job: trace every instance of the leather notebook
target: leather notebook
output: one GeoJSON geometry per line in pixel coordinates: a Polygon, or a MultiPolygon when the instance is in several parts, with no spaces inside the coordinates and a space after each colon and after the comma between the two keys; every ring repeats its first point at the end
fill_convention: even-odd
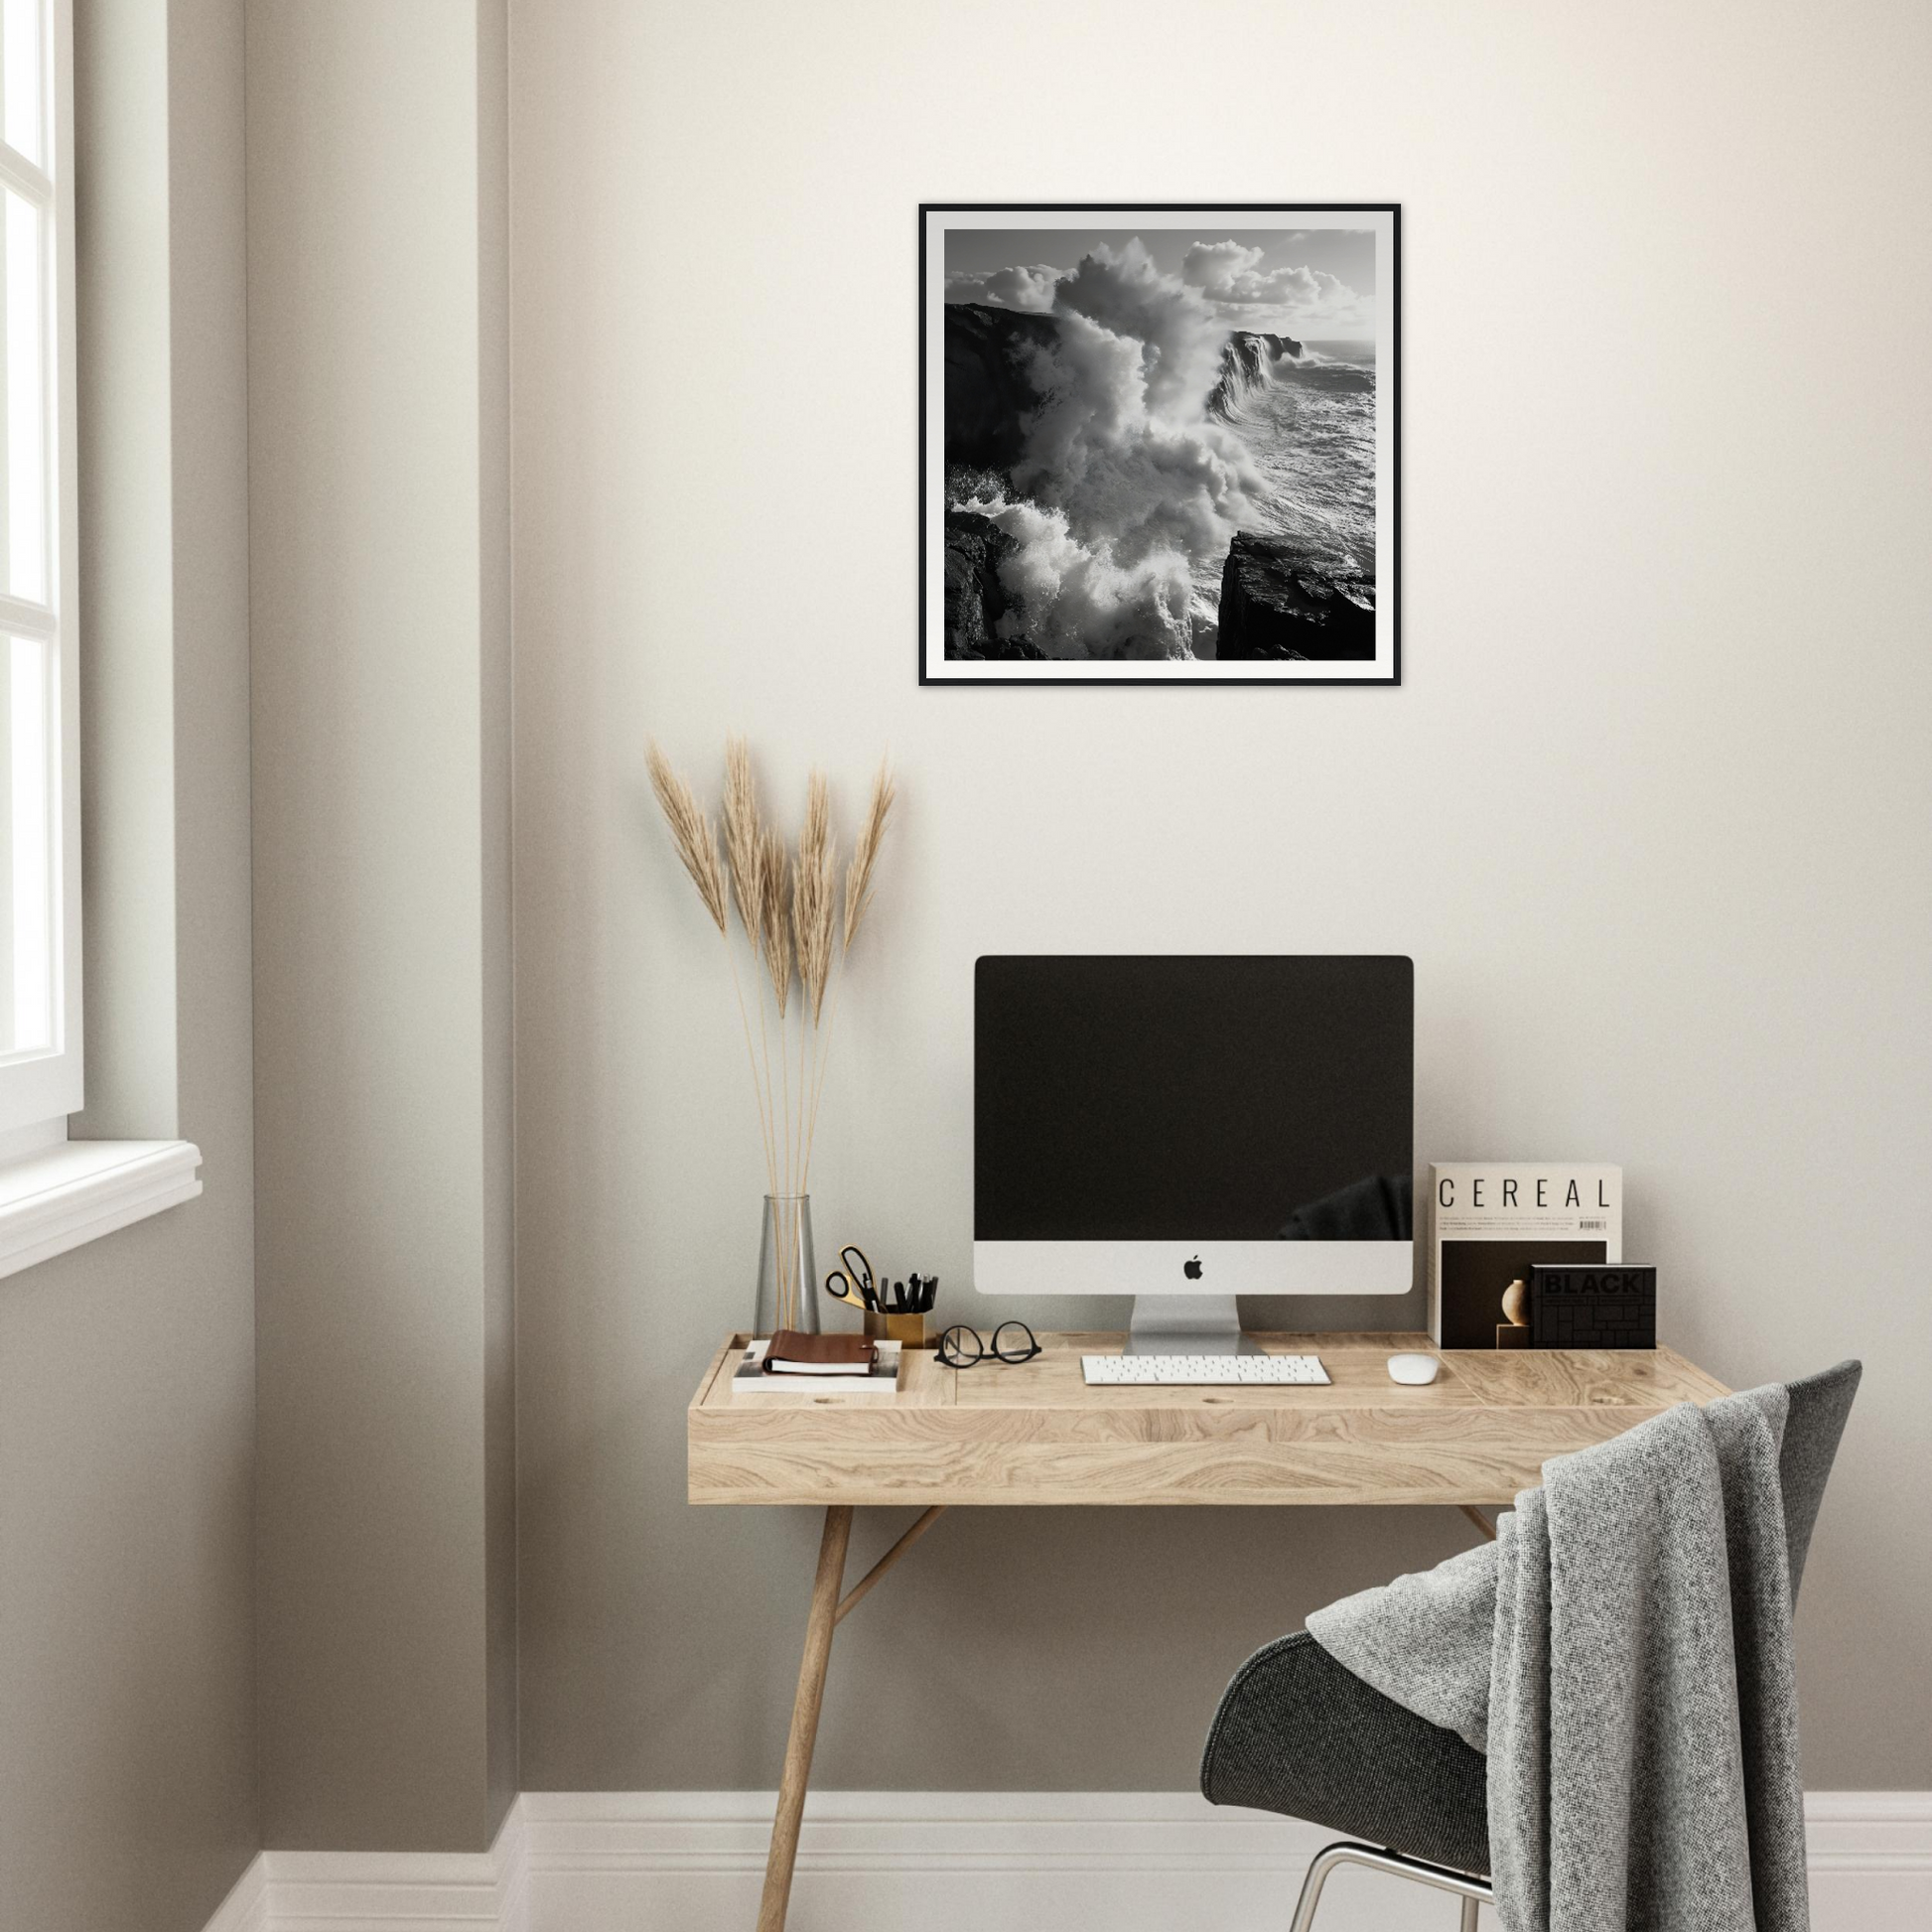
{"type": "Polygon", "coordinates": [[[810,1334],[782,1328],[771,1337],[762,1366],[767,1374],[844,1374],[870,1369],[878,1359],[876,1341],[862,1334],[810,1334]]]}

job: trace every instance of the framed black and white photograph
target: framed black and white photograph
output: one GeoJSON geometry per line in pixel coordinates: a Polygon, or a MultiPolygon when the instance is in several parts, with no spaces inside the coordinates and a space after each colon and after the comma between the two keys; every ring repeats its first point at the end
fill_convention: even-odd
{"type": "Polygon", "coordinates": [[[922,206],[920,211],[920,682],[925,683],[1399,683],[1399,207],[1395,206],[922,206]]]}

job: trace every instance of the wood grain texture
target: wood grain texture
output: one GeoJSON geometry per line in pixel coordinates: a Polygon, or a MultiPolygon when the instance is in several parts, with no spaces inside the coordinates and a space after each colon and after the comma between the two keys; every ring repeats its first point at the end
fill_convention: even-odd
{"type": "Polygon", "coordinates": [[[758,1919],[758,1932],[783,1932],[806,1793],[827,1673],[852,1523],[850,1507],[828,1506],[807,1620],[804,1644],[758,1919]]]}
{"type": "Polygon", "coordinates": [[[1317,1353],[1332,1385],[1229,1388],[1087,1387],[1078,1356],[1120,1348],[1118,1333],[1041,1334],[1042,1355],[1025,1364],[949,1370],[928,1353],[909,1361],[900,1396],[733,1400],[726,1368],[745,1338],[733,1336],[709,1367],[688,1412],[689,1500],[703,1504],[919,1505],[1505,1504],[1540,1481],[1543,1460],[1606,1440],[1682,1401],[1705,1402],[1725,1392],[1723,1385],[1672,1351],[1446,1351],[1438,1382],[1419,1388],[1391,1383],[1384,1364],[1393,1351],[1430,1351],[1426,1336],[1403,1333],[1271,1334],[1255,1338],[1269,1351],[1317,1353]]]}

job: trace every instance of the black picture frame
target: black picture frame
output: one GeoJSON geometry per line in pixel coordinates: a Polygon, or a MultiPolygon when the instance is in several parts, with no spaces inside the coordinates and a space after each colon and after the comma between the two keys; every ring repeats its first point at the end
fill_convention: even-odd
{"type": "Polygon", "coordinates": [[[1169,688],[1350,686],[1399,688],[1402,682],[1401,582],[1402,251],[1400,203],[921,203],[918,207],[917,355],[918,375],[918,577],[917,675],[920,686],[1078,686],[1169,688]],[[1343,228],[1347,216],[1372,217],[1387,252],[1378,254],[1379,329],[1375,339],[1378,484],[1375,508],[1375,657],[1357,671],[1335,658],[1300,660],[1306,668],[1292,671],[1284,661],[1225,660],[1226,669],[1201,670],[1202,659],[1158,666],[1130,659],[1080,664],[1057,658],[1031,659],[1025,668],[998,660],[973,663],[947,656],[944,649],[945,488],[944,405],[945,260],[943,245],[948,216],[1014,216],[1014,228],[1082,226],[1088,216],[1098,226],[1159,226],[1145,217],[1244,217],[1243,227],[1317,225],[1295,217],[1331,217],[1320,225],[1343,228]]]}

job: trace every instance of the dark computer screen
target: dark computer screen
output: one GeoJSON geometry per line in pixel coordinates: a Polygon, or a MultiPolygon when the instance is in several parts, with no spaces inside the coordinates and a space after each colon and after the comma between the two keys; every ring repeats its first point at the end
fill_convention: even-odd
{"type": "Polygon", "coordinates": [[[1402,956],[986,956],[977,961],[975,1015],[975,1239],[986,1241],[1389,1240],[1410,1238],[1413,1099],[1413,964],[1402,956]]]}

